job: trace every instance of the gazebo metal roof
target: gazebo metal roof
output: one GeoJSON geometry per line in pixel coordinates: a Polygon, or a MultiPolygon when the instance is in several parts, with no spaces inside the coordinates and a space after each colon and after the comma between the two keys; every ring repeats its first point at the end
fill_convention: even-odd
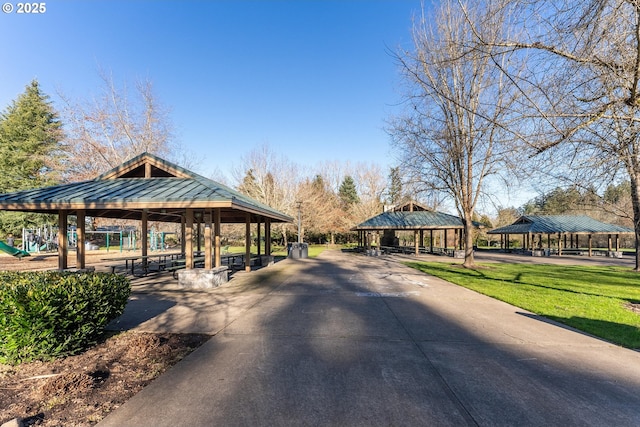
{"type": "Polygon", "coordinates": [[[143,210],[147,210],[149,221],[180,222],[185,208],[199,209],[220,208],[222,223],[242,223],[246,221],[246,213],[250,213],[254,220],[259,216],[270,218],[272,222],[292,222],[292,218],[268,206],[254,200],[224,185],[194,173],[148,153],[143,153],[93,180],[0,194],[0,210],[26,211],[48,213],[58,210],[85,210],[88,216],[140,220],[143,210]]]}
{"type": "Polygon", "coordinates": [[[568,215],[551,215],[547,216],[537,215],[527,215],[521,217],[512,224],[489,231],[488,234],[511,234],[544,233],[542,234],[557,233],[590,234],[610,234],[633,233],[633,229],[626,227],[601,222],[585,215],[572,216],[568,215]]]}
{"type": "Polygon", "coordinates": [[[358,225],[353,229],[366,231],[373,230],[410,230],[433,229],[462,229],[463,225],[460,218],[449,214],[432,211],[387,211],[369,219],[358,225]]]}

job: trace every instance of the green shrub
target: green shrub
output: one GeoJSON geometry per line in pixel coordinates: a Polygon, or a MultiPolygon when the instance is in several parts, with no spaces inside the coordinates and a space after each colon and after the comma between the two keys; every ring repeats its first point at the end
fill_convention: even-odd
{"type": "Polygon", "coordinates": [[[131,289],[128,279],[122,276],[103,273],[25,272],[0,272],[0,363],[17,363],[35,360],[46,360],[78,353],[93,345],[101,336],[107,323],[121,314],[126,306],[131,289]]]}

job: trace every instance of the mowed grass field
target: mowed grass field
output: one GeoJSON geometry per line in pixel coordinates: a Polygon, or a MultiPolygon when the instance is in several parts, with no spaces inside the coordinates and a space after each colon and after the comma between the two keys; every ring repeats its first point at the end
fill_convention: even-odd
{"type": "Polygon", "coordinates": [[[515,264],[500,263],[482,264],[476,269],[464,269],[461,265],[435,262],[406,262],[407,265],[424,272],[505,302],[612,342],[633,349],[640,349],[640,274],[628,268],[616,267],[603,267],[515,264]]]}

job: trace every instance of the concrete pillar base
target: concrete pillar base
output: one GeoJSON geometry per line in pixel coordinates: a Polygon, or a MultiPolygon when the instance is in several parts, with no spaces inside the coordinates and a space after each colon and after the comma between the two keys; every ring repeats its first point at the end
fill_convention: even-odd
{"type": "Polygon", "coordinates": [[[179,286],[188,289],[209,289],[217,287],[228,282],[228,266],[222,266],[211,269],[189,269],[181,270],[177,272],[179,286]]]}

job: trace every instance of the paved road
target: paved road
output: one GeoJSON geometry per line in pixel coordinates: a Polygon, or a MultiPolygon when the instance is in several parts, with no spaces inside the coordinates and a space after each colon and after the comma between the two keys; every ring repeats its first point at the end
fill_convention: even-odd
{"type": "Polygon", "coordinates": [[[117,426],[421,426],[640,426],[640,354],[545,321],[522,310],[401,266],[393,257],[373,258],[327,251],[318,259],[288,260],[258,272],[236,277],[227,285],[211,292],[157,292],[137,294],[118,325],[148,331],[208,332],[216,335],[100,423],[100,427],[117,426]]]}

